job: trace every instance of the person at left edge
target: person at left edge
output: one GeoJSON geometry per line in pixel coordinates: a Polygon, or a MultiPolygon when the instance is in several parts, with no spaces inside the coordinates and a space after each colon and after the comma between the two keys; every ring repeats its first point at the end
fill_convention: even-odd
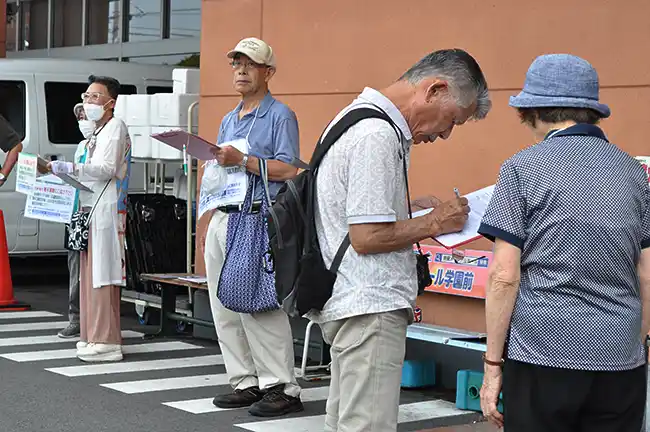
{"type": "Polygon", "coordinates": [[[18,154],[23,150],[23,145],[20,137],[12,127],[10,123],[0,114],[0,148],[3,152],[7,153],[4,164],[0,168],[0,187],[3,186],[12,170],[18,158],[18,154]]]}
{"type": "MultiPolygon", "coordinates": [[[[293,341],[288,317],[283,309],[253,314],[241,314],[225,309],[217,297],[217,288],[225,257],[227,224],[230,212],[239,211],[237,206],[219,207],[211,213],[205,241],[203,245],[211,308],[229,382],[233,389],[232,393],[217,396],[212,403],[219,408],[248,408],[252,415],[272,417],[304,410],[300,398],[300,388],[295,380],[293,341]]],[[[248,38],[241,41],[226,56],[232,59],[234,89],[241,95],[241,101],[236,108],[225,116],[221,123],[218,138],[219,147],[215,150],[216,161],[223,167],[244,166],[249,174],[259,175],[258,156],[268,161],[269,190],[272,201],[283,182],[295,176],[298,170],[289,163],[299,156],[298,120],[289,107],[274,98],[268,90],[268,84],[276,70],[275,57],[270,46],[257,38],[248,38]],[[247,138],[249,146],[249,154],[242,153],[233,146],[221,145],[227,142],[247,138]]],[[[254,204],[262,201],[263,188],[259,176],[253,176],[256,182],[254,204]]]]}

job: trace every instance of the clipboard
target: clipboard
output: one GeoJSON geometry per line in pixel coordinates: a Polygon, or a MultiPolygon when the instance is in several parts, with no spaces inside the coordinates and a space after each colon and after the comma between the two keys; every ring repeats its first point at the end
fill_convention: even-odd
{"type": "MultiPolygon", "coordinates": [[[[93,193],[93,190],[84,185],[80,181],[73,177],[67,174],[59,174],[51,173],[59,178],[67,184],[75,188],[75,189],[90,193],[93,193]]],[[[37,162],[39,167],[46,168],[48,163],[48,161],[40,156],[37,156],[37,162]]]]}
{"type": "Polygon", "coordinates": [[[183,151],[197,159],[206,161],[215,159],[215,157],[212,153],[212,150],[218,147],[214,144],[196,135],[187,132],[181,129],[175,129],[173,130],[151,134],[151,137],[180,151],[183,151]]]}
{"type": "MultiPolygon", "coordinates": [[[[495,185],[492,185],[473,192],[464,196],[468,201],[470,208],[470,213],[467,221],[462,231],[448,234],[443,234],[432,239],[447,249],[454,249],[476,240],[482,238],[482,235],[478,233],[481,221],[484,215],[493,193],[495,185]]],[[[414,218],[430,213],[434,209],[427,209],[412,213],[414,218]]]]}

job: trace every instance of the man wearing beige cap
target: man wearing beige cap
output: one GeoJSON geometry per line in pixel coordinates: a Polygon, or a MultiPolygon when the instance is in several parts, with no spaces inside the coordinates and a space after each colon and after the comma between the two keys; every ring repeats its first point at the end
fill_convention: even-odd
{"type": "MultiPolygon", "coordinates": [[[[269,237],[265,233],[239,244],[234,238],[251,237],[249,232],[241,232],[239,221],[264,211],[263,200],[273,200],[284,181],[295,176],[298,170],[290,164],[299,157],[299,146],[297,118],[291,109],[273,97],[268,90],[268,84],[275,72],[275,57],[270,46],[257,38],[248,38],[241,41],[226,56],[231,59],[234,89],[241,95],[241,101],[234,110],[225,115],[219,128],[218,145],[214,151],[215,159],[206,163],[201,189],[201,203],[215,196],[213,209],[208,212],[210,220],[203,244],[211,307],[225,366],[233,392],[215,397],[213,405],[224,409],[249,407],[250,414],[266,417],[278,416],[303,410],[299,388],[294,375],[294,355],[292,334],[288,317],[279,307],[271,310],[242,313],[233,310],[249,309],[249,305],[240,291],[260,283],[251,281],[251,273],[260,272],[262,257],[256,257],[254,245],[269,237]],[[243,206],[244,198],[234,202],[229,197],[238,195],[229,176],[238,174],[245,179],[246,186],[239,188],[239,192],[246,190],[252,205],[243,206]],[[233,260],[238,261],[251,256],[252,267],[231,272],[233,260]],[[226,301],[227,286],[239,287],[229,298],[246,303],[240,308],[234,307],[226,301]],[[260,160],[266,161],[268,184],[260,179],[260,160]],[[226,169],[229,177],[226,182],[221,167],[226,169]],[[221,168],[222,176],[216,174],[221,168]]],[[[264,287],[275,296],[275,291],[271,284],[264,287]]]]}

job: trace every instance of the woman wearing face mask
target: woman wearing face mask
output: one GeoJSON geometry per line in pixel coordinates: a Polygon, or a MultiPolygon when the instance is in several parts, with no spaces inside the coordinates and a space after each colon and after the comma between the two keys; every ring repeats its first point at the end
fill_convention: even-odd
{"type": "MultiPolygon", "coordinates": [[[[59,337],[67,339],[76,337],[80,335],[80,290],[79,286],[80,280],[80,251],[68,250],[69,286],[69,325],[58,333],[59,337]]],[[[95,128],[95,122],[87,119],[84,112],[82,103],[77,103],[73,109],[74,114],[78,121],[79,128],[84,138],[79,144],[75,152],[74,159],[75,164],[82,163],[88,140],[93,133],[95,128]]],[[[75,203],[74,211],[78,211],[78,191],[75,203]]]]}
{"type": "Polygon", "coordinates": [[[82,96],[85,114],[88,120],[95,122],[95,127],[87,142],[81,162],[52,161],[49,166],[54,173],[68,173],[76,175],[93,193],[80,192],[81,211],[92,212],[90,219],[88,249],[80,253],[80,341],[77,345],[77,358],[89,362],[122,360],[120,321],[120,287],[125,285],[124,237],[126,202],[130,164],[131,143],[125,123],[114,117],[113,112],[120,88],[119,82],[113,78],[90,76],[88,89],[82,96]]]}

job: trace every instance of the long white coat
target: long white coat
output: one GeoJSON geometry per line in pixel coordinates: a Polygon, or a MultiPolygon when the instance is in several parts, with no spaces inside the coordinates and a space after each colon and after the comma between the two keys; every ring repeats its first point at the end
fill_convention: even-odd
{"type": "Polygon", "coordinates": [[[110,285],[125,286],[125,253],[124,236],[119,234],[125,232],[125,218],[118,214],[118,204],[119,194],[116,181],[124,179],[128,171],[128,161],[125,154],[131,145],[127,127],[123,121],[113,117],[98,134],[94,148],[89,150],[85,163],[75,165],[75,172],[82,183],[93,190],[93,194],[80,191],[80,201],[82,207],[96,206],[91,219],[90,228],[92,246],[91,251],[92,256],[93,288],[98,288],[110,285]],[[104,193],[102,191],[108,182],[110,182],[104,193]],[[100,195],[99,202],[95,203],[100,195]]]}

